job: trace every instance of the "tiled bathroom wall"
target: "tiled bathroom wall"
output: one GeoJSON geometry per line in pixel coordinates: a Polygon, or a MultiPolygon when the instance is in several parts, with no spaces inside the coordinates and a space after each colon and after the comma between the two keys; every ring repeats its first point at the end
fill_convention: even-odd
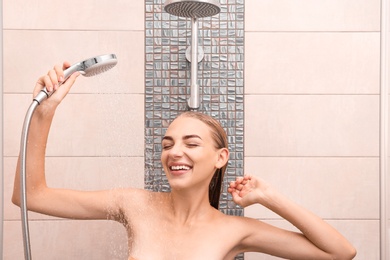
{"type": "MultiPolygon", "coordinates": [[[[11,203],[12,188],[19,147],[23,118],[32,99],[32,91],[38,78],[55,65],[66,60],[73,63],[101,54],[114,53],[119,57],[117,66],[101,75],[87,78],[80,76],[70,93],[57,110],[52,126],[47,148],[46,172],[48,184],[54,187],[90,190],[129,186],[143,188],[144,184],[144,44],[144,1],[72,1],[45,0],[38,2],[9,1],[4,0],[3,26],[4,68],[3,95],[4,135],[3,139],[4,157],[4,231],[2,260],[24,259],[20,218],[20,210],[11,203]]],[[[112,221],[86,221],[66,220],[30,213],[30,234],[33,259],[127,259],[126,230],[119,224],[112,221]]]]}
{"type": "MultiPolygon", "coordinates": [[[[355,259],[379,259],[379,120],[380,0],[365,0],[295,1],[277,0],[269,1],[247,0],[245,4],[245,172],[261,177],[276,187],[288,197],[319,215],[334,226],[352,242],[358,252],[355,259]]],[[[294,230],[292,226],[262,207],[255,205],[245,209],[245,216],[257,218],[272,224],[294,230]]],[[[278,259],[274,257],[248,252],[244,259],[249,260],[278,259]]]]}
{"type": "MultiPolygon", "coordinates": [[[[221,12],[215,16],[198,19],[199,33],[199,45],[203,48],[204,58],[198,65],[198,78],[200,90],[200,106],[199,111],[210,115],[219,120],[227,132],[229,137],[230,160],[224,184],[220,207],[223,212],[234,215],[242,215],[242,209],[229,202],[226,185],[230,181],[243,174],[244,149],[243,145],[244,123],[244,0],[221,0],[221,12]]],[[[187,101],[190,95],[191,64],[186,60],[185,54],[186,50],[191,44],[191,19],[172,15],[164,11],[164,1],[158,0],[147,0],[145,16],[145,78],[146,82],[145,91],[145,159],[146,163],[145,188],[157,191],[169,191],[169,186],[160,164],[161,142],[169,123],[180,113],[188,110],[187,101]]]]}
{"type": "MultiPolygon", "coordinates": [[[[199,78],[201,89],[201,111],[211,114],[221,121],[230,136],[231,161],[226,180],[245,173],[254,174],[268,181],[293,200],[311,210],[339,229],[358,249],[357,259],[379,259],[379,96],[380,0],[289,1],[285,0],[223,0],[221,13],[211,18],[199,19],[199,42],[205,52],[205,58],[199,65],[199,78]]],[[[58,110],[49,139],[47,166],[48,180],[52,186],[80,189],[99,189],[125,185],[163,191],[169,190],[159,163],[160,140],[169,122],[179,113],[185,110],[189,91],[190,67],[183,54],[191,40],[189,20],[165,14],[162,0],[130,1],[77,1],[41,0],[39,5],[34,2],[3,0],[3,57],[4,173],[4,219],[3,260],[23,259],[19,209],[11,204],[13,178],[19,147],[21,125],[31,98],[31,92],[36,79],[56,63],[66,60],[74,62],[103,53],[116,53],[119,59],[117,67],[98,78],[81,78],[58,110]],[[129,169],[139,174],[128,175],[129,169]]],[[[125,259],[127,247],[125,229],[113,222],[64,220],[30,213],[30,224],[33,255],[37,259],[104,259],[125,259]]],[[[220,206],[224,212],[256,218],[281,227],[293,228],[274,214],[257,205],[243,210],[230,203],[225,192],[220,206]]],[[[251,253],[245,255],[246,260],[278,259],[267,255],[251,253]]]]}

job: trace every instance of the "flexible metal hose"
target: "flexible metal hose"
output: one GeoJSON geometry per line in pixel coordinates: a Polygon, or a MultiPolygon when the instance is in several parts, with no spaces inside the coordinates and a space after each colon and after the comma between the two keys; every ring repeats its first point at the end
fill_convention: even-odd
{"type": "Polygon", "coordinates": [[[25,259],[27,260],[31,260],[31,250],[30,241],[28,220],[26,183],[26,164],[27,146],[28,134],[32,116],[35,110],[39,104],[35,99],[30,106],[26,114],[23,126],[21,139],[20,168],[20,174],[21,196],[21,214],[22,228],[24,249],[25,259]]]}

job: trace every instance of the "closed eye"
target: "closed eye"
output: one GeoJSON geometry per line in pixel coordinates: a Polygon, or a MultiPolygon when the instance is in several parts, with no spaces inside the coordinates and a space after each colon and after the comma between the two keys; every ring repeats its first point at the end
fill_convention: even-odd
{"type": "Polygon", "coordinates": [[[171,148],[173,146],[170,144],[166,144],[164,145],[163,143],[162,148],[163,150],[167,150],[171,148]]]}
{"type": "Polygon", "coordinates": [[[173,145],[173,138],[169,136],[164,136],[162,142],[162,149],[165,150],[170,149],[173,145]]]}
{"type": "Polygon", "coordinates": [[[169,149],[173,146],[173,142],[165,140],[162,142],[162,149],[165,150],[169,149]]]}
{"type": "Polygon", "coordinates": [[[189,143],[185,146],[192,148],[198,147],[200,145],[196,143],[189,143]]]}

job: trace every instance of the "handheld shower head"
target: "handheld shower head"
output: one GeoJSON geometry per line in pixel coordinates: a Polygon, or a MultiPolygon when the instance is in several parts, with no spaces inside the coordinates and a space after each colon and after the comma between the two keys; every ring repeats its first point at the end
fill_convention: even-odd
{"type": "Polygon", "coordinates": [[[75,64],[70,67],[64,71],[65,77],[64,75],[65,80],[76,71],[79,71],[83,76],[88,77],[94,76],[104,72],[110,69],[116,65],[117,63],[117,59],[115,54],[110,54],[106,55],[103,55],[94,57],[75,64]]]}
{"type": "MultiPolygon", "coordinates": [[[[64,72],[64,82],[74,73],[78,71],[81,74],[86,77],[94,76],[104,72],[114,67],[117,63],[117,59],[115,54],[108,54],[94,57],[77,63],[68,68],[64,72]]],[[[42,102],[53,94],[54,92],[50,92],[45,88],[43,88],[34,99],[36,101],[40,104],[42,102]]]]}
{"type": "Polygon", "coordinates": [[[201,18],[215,15],[219,13],[221,9],[218,0],[166,0],[164,7],[165,11],[170,14],[181,17],[194,18],[201,18]]]}

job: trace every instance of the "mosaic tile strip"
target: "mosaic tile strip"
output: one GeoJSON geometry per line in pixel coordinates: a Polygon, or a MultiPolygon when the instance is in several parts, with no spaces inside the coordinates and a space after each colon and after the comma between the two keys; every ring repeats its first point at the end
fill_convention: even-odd
{"type": "MultiPolygon", "coordinates": [[[[199,111],[210,115],[219,120],[229,136],[229,149],[231,153],[220,202],[220,210],[226,214],[235,215],[243,215],[243,210],[232,202],[230,196],[226,191],[228,182],[243,174],[244,152],[244,142],[243,138],[244,130],[244,0],[221,0],[221,12],[215,16],[198,19],[199,45],[203,48],[204,58],[198,65],[198,80],[200,87],[200,95],[201,105],[199,111]]],[[[161,140],[170,122],[180,113],[187,110],[187,100],[190,95],[191,64],[185,59],[185,52],[191,41],[191,22],[189,18],[178,17],[166,13],[163,9],[164,0],[145,0],[145,163],[146,167],[145,182],[145,188],[154,191],[169,191],[170,188],[160,162],[161,148],[161,140]]],[[[235,259],[243,259],[242,256],[235,259]]]]}

